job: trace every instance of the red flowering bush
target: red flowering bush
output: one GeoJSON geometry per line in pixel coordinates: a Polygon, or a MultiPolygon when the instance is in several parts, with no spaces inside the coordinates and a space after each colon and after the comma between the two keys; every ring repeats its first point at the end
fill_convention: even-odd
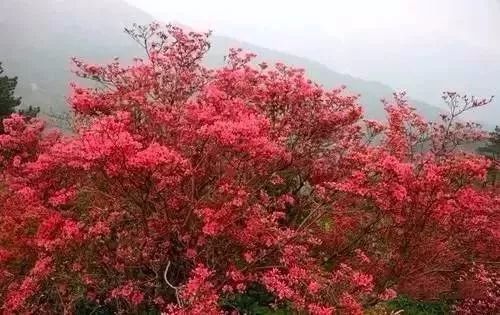
{"type": "MultiPolygon", "coordinates": [[[[273,297],[273,304],[313,314],[361,314],[363,309],[402,293],[420,299],[447,298],[465,301],[457,309],[467,308],[475,290],[460,289],[473,266],[483,264],[486,271],[499,257],[499,196],[497,187],[488,186],[486,175],[491,163],[485,158],[456,150],[459,145],[482,138],[475,125],[456,121],[462,112],[487,102],[448,93],[444,96],[452,111],[440,123],[426,122],[407,105],[403,94],[386,103],[387,124],[362,119],[361,105],[341,89],[328,91],[307,79],[303,71],[278,64],[274,67],[252,64],[253,55],[231,50],[224,67],[210,71],[201,64],[208,47],[207,34],[187,33],[176,27],[162,28],[155,24],[128,31],[145,48],[148,57],[125,67],[117,61],[105,66],[91,65],[75,59],[78,75],[98,81],[99,88],[73,87],[70,100],[75,116],[76,133],[67,136],[44,130],[42,122],[15,115],[4,121],[5,134],[0,135],[2,186],[0,192],[0,300],[4,313],[72,313],[83,303],[122,313],[154,311],[175,314],[201,314],[238,313],[238,307],[227,303],[257,286],[273,297]]],[[[498,294],[488,282],[488,307],[498,309],[498,294]]],[[[485,286],[483,280],[466,282],[470,285],[485,286]]]]}
{"type": "Polygon", "coordinates": [[[458,314],[496,314],[500,312],[500,277],[497,270],[488,270],[482,265],[474,266],[467,272],[465,272],[463,277],[459,279],[461,295],[467,297],[454,306],[454,311],[458,314]]]}

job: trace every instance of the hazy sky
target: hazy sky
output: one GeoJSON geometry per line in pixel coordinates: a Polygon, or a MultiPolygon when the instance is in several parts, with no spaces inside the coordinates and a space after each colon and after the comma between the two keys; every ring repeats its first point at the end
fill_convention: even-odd
{"type": "Polygon", "coordinates": [[[446,37],[467,41],[472,44],[500,51],[500,0],[306,0],[254,0],[250,1],[204,0],[163,1],[155,0],[127,0],[132,4],[145,10],[160,20],[179,22],[197,28],[209,28],[219,34],[223,34],[272,48],[284,48],[297,46],[303,36],[312,36],[312,30],[319,36],[331,36],[341,40],[353,37],[379,37],[382,32],[386,38],[399,39],[409,38],[446,37]]]}
{"type": "MultiPolygon", "coordinates": [[[[405,89],[414,97],[442,107],[440,96],[442,91],[450,90],[481,96],[496,95],[500,100],[500,0],[268,0],[211,0],[183,0],[179,1],[151,0],[126,0],[131,4],[148,12],[160,21],[180,23],[201,30],[212,29],[216,35],[225,35],[265,47],[286,52],[320,61],[334,70],[366,79],[383,82],[398,90],[405,89]]],[[[497,122],[500,115],[500,102],[496,100],[494,106],[471,113],[473,119],[497,122]]]]}

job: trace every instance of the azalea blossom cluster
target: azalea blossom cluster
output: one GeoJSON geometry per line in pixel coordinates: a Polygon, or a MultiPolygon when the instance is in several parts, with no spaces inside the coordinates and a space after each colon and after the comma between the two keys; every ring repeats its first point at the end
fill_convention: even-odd
{"type": "Polygon", "coordinates": [[[126,313],[155,311],[170,314],[237,314],[239,310],[222,302],[245,294],[249,287],[258,285],[274,297],[275,304],[312,314],[362,314],[363,309],[403,294],[419,299],[452,298],[463,302],[456,311],[468,309],[472,301],[482,300],[469,286],[483,287],[488,293],[483,308],[495,313],[500,309],[498,284],[490,262],[499,262],[499,229],[500,199],[497,188],[487,182],[487,173],[491,166],[489,159],[459,150],[462,144],[479,140],[484,135],[473,125],[456,120],[463,111],[486,104],[450,93],[444,94],[451,112],[439,122],[426,122],[408,105],[403,93],[386,102],[387,122],[365,121],[359,100],[342,89],[328,90],[306,78],[305,71],[282,65],[255,64],[254,55],[231,49],[224,66],[208,70],[202,61],[209,48],[208,34],[188,33],[177,27],[154,24],[129,30],[129,34],[144,47],[147,57],[124,66],[117,60],[107,65],[93,65],[74,59],[77,75],[96,81],[97,87],[72,86],[70,101],[75,118],[75,133],[67,135],[45,129],[41,121],[14,115],[4,121],[5,134],[0,135],[0,165],[2,173],[0,195],[0,304],[5,313],[72,313],[83,303],[126,313]]]}

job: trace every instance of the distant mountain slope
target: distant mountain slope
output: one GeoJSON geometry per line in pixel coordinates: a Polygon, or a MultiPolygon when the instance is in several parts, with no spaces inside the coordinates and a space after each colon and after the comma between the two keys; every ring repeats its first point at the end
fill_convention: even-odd
{"type": "MultiPolygon", "coordinates": [[[[223,56],[231,48],[239,47],[257,54],[259,60],[264,60],[268,62],[282,62],[305,69],[308,77],[328,88],[338,87],[345,84],[350,93],[361,94],[360,102],[364,107],[367,116],[373,118],[382,118],[386,116],[381,103],[381,98],[390,98],[394,90],[388,86],[376,81],[370,81],[357,78],[350,75],[336,72],[332,70],[320,63],[312,60],[264,48],[230,38],[221,36],[213,36],[213,48],[209,53],[209,61],[217,60],[217,56],[223,56]]],[[[440,109],[436,107],[417,100],[411,100],[411,102],[425,117],[434,118],[439,114],[440,109]]],[[[213,65],[219,65],[218,63],[213,65]]]]}
{"type": "Polygon", "coordinates": [[[119,0],[96,0],[86,1],[70,0],[66,1],[54,0],[1,0],[0,5],[0,60],[3,60],[7,72],[19,76],[19,92],[25,103],[40,105],[46,112],[50,107],[60,111],[64,106],[69,81],[74,78],[70,71],[70,56],[80,56],[95,61],[106,61],[117,55],[128,57],[141,53],[140,48],[123,33],[123,27],[134,22],[146,23],[152,20],[150,16],[119,0]]]}
{"type": "MultiPolygon", "coordinates": [[[[106,62],[117,56],[125,60],[143,54],[139,47],[123,33],[123,28],[133,23],[146,24],[153,20],[151,16],[121,0],[1,0],[0,5],[0,58],[3,62],[8,73],[19,76],[18,94],[23,97],[24,103],[38,105],[46,112],[65,110],[65,99],[69,82],[75,79],[70,72],[70,56],[78,56],[94,62],[106,62]]],[[[230,47],[239,47],[257,53],[260,59],[270,62],[279,61],[306,69],[308,76],[328,88],[345,84],[350,92],[362,94],[361,103],[365,106],[367,117],[378,118],[385,116],[379,99],[390,97],[393,91],[390,87],[377,82],[367,81],[336,72],[317,62],[252,45],[226,37],[212,36],[212,48],[207,57],[207,64],[213,66],[221,64],[230,47]]],[[[412,101],[418,110],[428,117],[435,117],[440,110],[436,107],[421,102],[412,101]]]]}
{"type": "Polygon", "coordinates": [[[341,43],[329,40],[326,36],[322,41],[318,39],[314,42],[309,39],[305,39],[304,48],[296,50],[298,54],[308,56],[328,66],[337,66],[341,69],[365,78],[375,78],[396,88],[403,88],[408,90],[409,94],[431,103],[440,101],[441,92],[450,90],[482,97],[496,96],[493,103],[482,109],[469,112],[466,116],[470,119],[478,119],[493,123],[499,123],[500,111],[500,51],[477,46],[462,40],[444,37],[437,34],[436,37],[424,38],[405,37],[404,39],[391,39],[380,35],[376,37],[351,38],[341,43]],[[323,51],[330,52],[325,55],[323,51]]]}

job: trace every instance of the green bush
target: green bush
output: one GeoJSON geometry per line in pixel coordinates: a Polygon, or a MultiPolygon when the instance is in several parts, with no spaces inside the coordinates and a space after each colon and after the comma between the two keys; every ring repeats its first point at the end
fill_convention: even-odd
{"type": "Polygon", "coordinates": [[[279,304],[272,308],[272,305],[275,301],[275,297],[271,294],[267,292],[263,286],[255,284],[249,287],[245,293],[236,295],[229,299],[223,301],[222,305],[226,311],[237,311],[241,314],[254,315],[277,315],[294,314],[286,304],[279,304]]]}
{"type": "Polygon", "coordinates": [[[408,315],[440,315],[449,314],[450,310],[449,306],[446,302],[442,301],[420,301],[411,299],[405,296],[400,296],[395,299],[387,303],[387,304],[391,310],[403,310],[403,314],[408,315]]]}

